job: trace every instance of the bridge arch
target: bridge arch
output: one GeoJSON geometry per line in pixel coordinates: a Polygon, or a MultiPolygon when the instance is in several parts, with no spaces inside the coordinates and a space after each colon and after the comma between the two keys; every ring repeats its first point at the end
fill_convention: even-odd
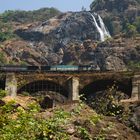
{"type": "Polygon", "coordinates": [[[132,92],[132,80],[128,79],[126,81],[126,79],[123,81],[124,80],[120,81],[116,81],[113,79],[100,79],[102,80],[97,80],[93,82],[92,82],[87,85],[82,89],[81,88],[80,94],[84,94],[86,96],[84,97],[91,95],[93,95],[100,91],[104,91],[112,87],[113,86],[115,86],[117,91],[123,92],[125,95],[129,96],[130,99],[132,92]]]}
{"type": "Polygon", "coordinates": [[[38,81],[34,81],[26,84],[19,88],[17,93],[20,94],[23,92],[27,92],[33,96],[36,96],[37,94],[37,92],[43,92],[41,93],[46,92],[52,92],[53,94],[55,93],[60,94],[65,97],[68,98],[68,92],[65,87],[59,84],[52,81],[46,80],[36,80],[38,81]]]}

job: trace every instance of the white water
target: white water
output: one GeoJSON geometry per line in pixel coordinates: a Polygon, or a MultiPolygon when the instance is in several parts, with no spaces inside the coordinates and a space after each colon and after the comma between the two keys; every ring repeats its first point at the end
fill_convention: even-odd
{"type": "Polygon", "coordinates": [[[102,42],[105,41],[107,38],[111,38],[111,36],[110,33],[107,31],[104,23],[101,17],[96,12],[95,15],[98,15],[98,19],[99,19],[99,24],[97,23],[96,19],[93,14],[90,13],[91,16],[91,15],[94,22],[93,22],[98,32],[99,32],[100,35],[100,39],[102,42]],[[101,24],[99,25],[99,24],[101,24]]]}
{"type": "Polygon", "coordinates": [[[111,38],[111,36],[109,32],[106,28],[104,23],[101,17],[100,16],[99,14],[98,16],[101,28],[107,38],[111,38]]]}

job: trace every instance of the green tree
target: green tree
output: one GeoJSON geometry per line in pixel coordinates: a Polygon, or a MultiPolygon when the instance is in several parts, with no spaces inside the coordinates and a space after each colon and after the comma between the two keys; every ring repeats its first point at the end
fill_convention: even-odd
{"type": "Polygon", "coordinates": [[[137,31],[136,26],[135,26],[131,24],[127,24],[126,29],[126,36],[129,37],[134,37],[137,33],[137,31]]]}

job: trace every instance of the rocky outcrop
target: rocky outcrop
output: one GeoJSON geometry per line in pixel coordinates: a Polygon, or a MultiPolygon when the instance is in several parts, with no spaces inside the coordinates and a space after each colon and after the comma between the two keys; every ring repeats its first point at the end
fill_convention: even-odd
{"type": "MultiPolygon", "coordinates": [[[[15,33],[19,38],[8,41],[3,42],[0,50],[4,52],[6,59],[7,63],[17,64],[42,65],[55,65],[59,64],[70,65],[93,65],[95,69],[102,70],[113,70],[118,71],[127,70],[129,65],[131,61],[139,64],[140,56],[140,46],[139,48],[140,41],[140,37],[127,38],[122,34],[112,37],[112,39],[108,39],[104,42],[100,42],[100,35],[98,31],[93,18],[89,12],[85,11],[79,12],[71,12],[63,13],[48,20],[41,23],[17,25],[15,33]]],[[[123,4],[119,3],[119,0],[107,1],[102,0],[101,3],[96,3],[100,1],[95,1],[91,4],[92,14],[94,10],[99,13],[106,21],[106,17],[113,17],[113,21],[119,26],[114,25],[116,31],[118,32],[120,31],[116,28],[123,25],[121,21],[122,15],[128,13],[129,7],[134,6],[135,2],[125,3],[129,0],[123,0],[123,4]],[[116,3],[123,7],[122,9],[115,5],[116,3]],[[109,9],[110,5],[115,7],[113,9],[109,9]],[[116,16],[114,10],[117,10],[116,16]],[[125,7],[124,2],[126,5],[125,7]]],[[[98,15],[94,14],[98,24],[100,25],[98,15]]],[[[139,4],[138,6],[137,11],[139,8],[139,4]]],[[[108,26],[110,28],[113,26],[108,26]]],[[[108,22],[104,22],[108,24],[108,22]]]]}
{"type": "Polygon", "coordinates": [[[131,125],[136,131],[140,132],[140,105],[138,106],[137,106],[132,110],[134,111],[133,114],[130,119],[131,125]]]}
{"type": "Polygon", "coordinates": [[[90,6],[92,12],[96,12],[100,14],[103,18],[105,21],[106,25],[113,36],[123,31],[126,27],[129,22],[131,24],[136,21],[137,17],[140,16],[140,1],[136,0],[94,0],[90,6]]]}

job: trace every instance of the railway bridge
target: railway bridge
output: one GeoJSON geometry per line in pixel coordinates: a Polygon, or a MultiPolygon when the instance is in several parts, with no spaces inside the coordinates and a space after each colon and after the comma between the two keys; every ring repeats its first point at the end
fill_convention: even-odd
{"type": "Polygon", "coordinates": [[[132,72],[128,71],[124,72],[110,72],[112,71],[102,72],[93,71],[91,72],[64,72],[66,73],[58,72],[0,72],[0,89],[5,89],[8,93],[9,95],[14,97],[18,94],[21,94],[27,92],[32,95],[36,97],[39,93],[42,94],[49,94],[53,98],[57,100],[57,99],[62,98],[60,99],[62,102],[79,100],[79,95],[81,94],[90,95],[88,94],[93,94],[99,91],[105,90],[110,87],[114,85],[117,87],[117,90],[122,92],[126,94],[131,98],[135,98],[136,100],[140,100],[140,72],[132,72]]]}

